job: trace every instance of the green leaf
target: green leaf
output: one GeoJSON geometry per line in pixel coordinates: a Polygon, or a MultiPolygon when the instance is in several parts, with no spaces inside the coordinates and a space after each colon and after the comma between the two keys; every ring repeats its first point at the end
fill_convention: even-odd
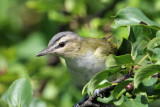
{"type": "Polygon", "coordinates": [[[140,84],[140,89],[142,89],[142,91],[146,92],[148,96],[149,95],[152,95],[154,92],[154,86],[156,85],[157,79],[158,78],[152,78],[154,77],[150,78],[147,78],[143,80],[141,86],[140,84]]]}
{"type": "Polygon", "coordinates": [[[131,26],[130,29],[130,34],[128,40],[132,42],[132,48],[133,46],[132,54],[132,58],[135,60],[138,55],[142,55],[144,53],[144,49],[146,48],[149,41],[155,37],[156,37],[156,33],[157,31],[153,29],[145,27],[146,26],[131,26]]]}
{"type": "Polygon", "coordinates": [[[24,78],[20,79],[19,79],[13,82],[8,91],[8,104],[11,106],[26,107],[28,107],[32,99],[33,93],[30,81],[28,80],[30,79],[24,78]]]}
{"type": "Polygon", "coordinates": [[[153,39],[148,43],[147,47],[148,51],[151,51],[152,53],[153,55],[153,52],[156,57],[156,55],[159,56],[160,42],[160,37],[157,37],[153,39]]]}
{"type": "Polygon", "coordinates": [[[118,55],[131,54],[131,50],[132,46],[131,47],[131,42],[126,39],[123,38],[123,40],[121,44],[121,45],[117,51],[116,55],[117,54],[118,55]]]}
{"type": "Polygon", "coordinates": [[[137,95],[135,99],[131,99],[130,97],[130,99],[125,96],[124,101],[125,102],[121,103],[123,104],[118,107],[148,107],[148,105],[147,98],[145,96],[141,95],[137,95]]]}
{"type": "MultiPolygon", "coordinates": [[[[119,71],[120,71],[120,67],[119,67],[112,69],[108,69],[98,73],[93,77],[92,78],[89,82],[88,86],[89,90],[88,94],[92,94],[91,95],[95,92],[94,91],[99,84],[109,76],[109,73],[114,74],[119,71]]],[[[108,82],[108,84],[106,85],[111,86],[112,84],[108,82]]]]}
{"type": "MultiPolygon", "coordinates": [[[[106,87],[113,85],[112,84],[106,80],[104,80],[99,84],[97,85],[96,89],[98,89],[106,87]]],[[[88,83],[83,87],[82,91],[82,95],[84,95],[88,93],[86,92],[90,92],[88,88],[88,84],[90,83],[88,83]]]]}
{"type": "Polygon", "coordinates": [[[160,60],[155,63],[156,65],[160,65],[160,60]]]}
{"type": "Polygon", "coordinates": [[[96,88],[97,89],[107,87],[112,85],[109,81],[108,83],[108,79],[107,81],[106,79],[102,81],[96,88]]]}
{"type": "Polygon", "coordinates": [[[131,26],[130,29],[130,33],[128,39],[131,43],[135,43],[138,39],[143,40],[145,39],[143,34],[144,30],[143,32],[143,26],[131,26]]]}
{"type": "Polygon", "coordinates": [[[156,90],[160,90],[160,83],[159,83],[155,85],[154,88],[156,90]]]}
{"type": "Polygon", "coordinates": [[[160,72],[160,65],[149,65],[147,66],[146,66],[138,70],[135,75],[134,80],[134,88],[137,88],[142,81],[147,78],[155,74],[156,73],[160,72]]]}
{"type": "Polygon", "coordinates": [[[138,28],[140,26],[133,27],[135,26],[131,26],[130,29],[130,33],[128,39],[131,43],[132,43],[136,42],[137,36],[138,35],[134,34],[138,32],[139,35],[140,31],[136,29],[134,32],[134,28],[138,28]]]}
{"type": "Polygon", "coordinates": [[[132,42],[133,43],[134,43],[138,40],[141,39],[139,40],[143,40],[147,41],[147,42],[155,37],[156,37],[157,30],[144,26],[139,25],[137,26],[131,26],[130,28],[130,32],[128,40],[132,42]]]}
{"type": "Polygon", "coordinates": [[[110,67],[108,68],[112,67],[124,65],[132,65],[133,63],[133,62],[132,58],[130,54],[126,54],[126,55],[117,56],[113,55],[109,55],[106,60],[106,63],[107,67],[110,67]]]}
{"type": "Polygon", "coordinates": [[[113,94],[116,99],[117,99],[127,90],[125,89],[126,85],[127,85],[133,81],[133,79],[129,78],[131,79],[128,79],[117,84],[119,85],[116,85],[116,88],[115,86],[113,94]]]}
{"type": "Polygon", "coordinates": [[[136,59],[139,55],[143,55],[143,51],[146,47],[147,43],[144,39],[143,41],[143,38],[142,38],[138,40],[133,44],[133,48],[132,55],[133,60],[137,60],[136,59]]]}
{"type": "Polygon", "coordinates": [[[160,26],[154,22],[152,21],[147,17],[143,14],[143,12],[136,8],[132,7],[130,7],[123,9],[119,10],[115,17],[115,20],[113,26],[115,28],[122,26],[135,25],[141,25],[146,26],[146,25],[155,29],[158,29],[159,31],[160,27],[160,26]]]}
{"type": "Polygon", "coordinates": [[[109,97],[105,97],[103,98],[99,97],[98,96],[97,101],[108,104],[110,102],[114,100],[113,91],[112,92],[111,90],[110,95],[109,97]]]}
{"type": "Polygon", "coordinates": [[[153,39],[148,43],[147,48],[150,49],[157,47],[159,47],[160,45],[160,37],[157,37],[153,39]]]}
{"type": "Polygon", "coordinates": [[[8,91],[9,90],[6,90],[1,97],[2,100],[6,103],[8,103],[8,97],[7,99],[8,91]]]}
{"type": "Polygon", "coordinates": [[[83,95],[87,94],[88,90],[88,84],[90,83],[88,83],[83,87],[82,91],[82,95],[83,95]]]}
{"type": "Polygon", "coordinates": [[[160,48],[156,48],[152,49],[148,49],[147,51],[150,56],[149,59],[150,57],[150,61],[155,62],[159,61],[160,59],[160,53],[159,55],[160,51],[160,48]]]}
{"type": "Polygon", "coordinates": [[[47,107],[46,103],[43,101],[37,98],[33,98],[32,102],[30,103],[29,107],[47,107]]]}
{"type": "Polygon", "coordinates": [[[120,27],[116,29],[114,29],[114,37],[117,41],[119,43],[120,41],[121,43],[124,38],[127,39],[129,35],[129,31],[128,27],[127,27],[123,26],[125,27],[120,27]]]}
{"type": "Polygon", "coordinates": [[[119,106],[123,103],[124,99],[124,95],[122,95],[118,100],[113,102],[115,104],[113,105],[119,106]]]}
{"type": "MultiPolygon", "coordinates": [[[[135,66],[136,65],[145,57],[147,56],[145,55],[137,55],[136,59],[134,61],[135,66]]],[[[150,63],[152,63],[148,60],[147,59],[146,57],[140,64],[141,66],[145,66],[149,64],[150,63]]]]}
{"type": "Polygon", "coordinates": [[[156,33],[156,37],[160,37],[160,31],[157,31],[156,33]]]}

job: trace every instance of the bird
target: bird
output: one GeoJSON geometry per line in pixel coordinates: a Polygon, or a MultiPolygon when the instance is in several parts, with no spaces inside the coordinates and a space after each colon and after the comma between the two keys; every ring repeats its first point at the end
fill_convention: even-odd
{"type": "Polygon", "coordinates": [[[75,33],[70,31],[64,31],[56,34],[55,34],[49,42],[47,48],[41,51],[36,55],[39,56],[43,56],[49,54],[58,55],[56,56],[62,57],[65,61],[67,67],[71,75],[72,79],[72,80],[76,86],[81,87],[83,87],[86,83],[90,82],[89,81],[94,75],[103,70],[106,69],[107,65],[106,64],[106,58],[111,54],[115,54],[117,49],[116,45],[108,40],[109,39],[105,38],[100,39],[98,38],[82,37],[75,33]]]}

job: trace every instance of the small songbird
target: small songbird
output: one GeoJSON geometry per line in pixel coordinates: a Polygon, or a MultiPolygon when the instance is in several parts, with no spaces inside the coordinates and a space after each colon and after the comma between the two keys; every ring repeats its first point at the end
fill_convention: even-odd
{"type": "Polygon", "coordinates": [[[79,36],[75,33],[67,31],[63,32],[61,32],[53,36],[49,43],[47,48],[37,54],[37,56],[42,56],[48,54],[52,54],[57,55],[65,59],[66,64],[70,73],[72,77],[72,79],[76,84],[77,85],[81,87],[85,85],[95,74],[105,69],[106,67],[106,57],[110,54],[114,54],[116,51],[116,46],[112,43],[107,40],[108,39],[87,38],[81,37],[79,36]]]}

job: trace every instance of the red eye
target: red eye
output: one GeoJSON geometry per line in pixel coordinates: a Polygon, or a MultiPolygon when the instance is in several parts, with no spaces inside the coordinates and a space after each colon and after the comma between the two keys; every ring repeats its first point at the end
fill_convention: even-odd
{"type": "Polygon", "coordinates": [[[64,47],[65,45],[65,43],[64,42],[60,42],[59,45],[60,47],[64,47]]]}

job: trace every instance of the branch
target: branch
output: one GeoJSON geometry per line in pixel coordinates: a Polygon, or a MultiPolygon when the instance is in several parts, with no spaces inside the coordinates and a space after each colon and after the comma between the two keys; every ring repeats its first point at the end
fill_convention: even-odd
{"type": "MultiPolygon", "coordinates": [[[[115,85],[113,85],[111,86],[99,89],[99,94],[98,96],[97,94],[93,94],[95,95],[88,97],[90,98],[85,99],[87,100],[85,101],[81,104],[80,103],[80,107],[92,106],[93,107],[100,107],[98,106],[102,107],[104,106],[107,107],[112,107],[109,105],[107,106],[107,104],[104,104],[97,101],[97,99],[99,96],[100,95],[105,94],[105,95],[109,95],[110,94],[110,90],[111,91],[114,89],[115,85]]],[[[123,76],[112,82],[113,83],[118,83],[132,77],[134,74],[135,73],[129,73],[131,74],[127,74],[123,76]]]]}
{"type": "MultiPolygon", "coordinates": [[[[98,95],[102,95],[109,96],[111,90],[112,91],[114,89],[115,85],[113,85],[111,86],[99,89],[99,94],[94,94],[93,96],[89,96],[89,97],[84,100],[86,101],[83,101],[80,105],[80,107],[86,107],[90,106],[95,107],[115,107],[115,106],[107,104],[102,103],[97,101],[97,98],[101,96],[98,95]]],[[[112,82],[112,85],[114,83],[118,83],[123,81],[127,79],[132,77],[135,73],[130,73],[128,74],[127,74],[123,76],[112,82]]],[[[157,73],[155,74],[151,77],[158,78],[160,77],[160,73],[157,73]]]]}

